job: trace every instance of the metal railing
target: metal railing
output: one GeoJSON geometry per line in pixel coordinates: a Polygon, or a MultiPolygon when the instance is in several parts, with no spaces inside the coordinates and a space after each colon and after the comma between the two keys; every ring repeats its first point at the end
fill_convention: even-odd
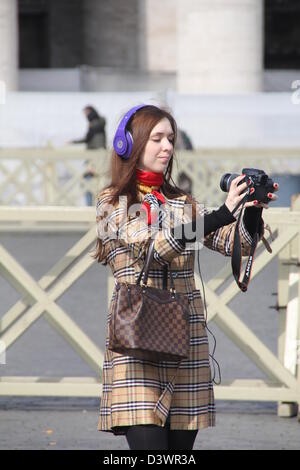
{"type": "MultiPolygon", "coordinates": [[[[0,149],[0,205],[27,205],[79,206],[86,205],[85,194],[90,191],[93,205],[97,194],[109,181],[108,173],[110,158],[110,152],[105,150],[85,150],[72,145],[64,148],[6,149],[0,149]],[[84,176],[88,168],[93,169],[95,176],[89,179],[84,176]]],[[[204,149],[193,151],[178,151],[173,168],[173,180],[184,189],[188,187],[193,196],[206,205],[217,206],[224,202],[225,196],[219,188],[220,176],[230,171],[240,173],[243,167],[254,167],[263,169],[269,174],[279,174],[300,175],[300,149],[296,148],[272,149],[227,149],[204,149]]]]}
{"type": "MultiPolygon", "coordinates": [[[[280,404],[279,415],[293,415],[292,406],[300,403],[300,381],[299,362],[296,351],[291,348],[291,341],[299,342],[300,308],[299,304],[300,278],[300,204],[297,198],[292,208],[270,209],[264,213],[265,222],[270,224],[276,237],[272,245],[272,254],[262,251],[256,258],[252,272],[252,279],[259,273],[277,256],[279,261],[278,294],[277,302],[279,315],[278,348],[278,358],[229,307],[229,303],[240,292],[234,281],[219,294],[217,290],[231,277],[230,263],[216,276],[206,284],[206,296],[208,305],[209,321],[214,321],[226,334],[267,376],[267,380],[233,380],[215,387],[215,394],[217,399],[268,401],[285,402],[280,404]]],[[[21,295],[21,299],[2,316],[0,326],[0,339],[8,348],[39,318],[43,315],[52,327],[57,330],[98,375],[103,359],[103,352],[83,332],[57,302],[61,295],[91,267],[94,261],[87,251],[96,240],[94,208],[56,207],[24,207],[21,212],[18,207],[0,207],[0,230],[29,230],[48,231],[52,225],[52,230],[76,230],[85,232],[78,242],[38,281],[34,280],[15,257],[0,244],[0,273],[21,295]]],[[[0,395],[78,396],[99,397],[101,393],[101,378],[90,377],[74,379],[62,376],[54,382],[50,379],[41,377],[0,377],[0,395]]],[[[109,274],[108,297],[110,300],[114,284],[112,275],[109,274]]],[[[196,274],[196,287],[200,286],[199,278],[196,274]]]]}

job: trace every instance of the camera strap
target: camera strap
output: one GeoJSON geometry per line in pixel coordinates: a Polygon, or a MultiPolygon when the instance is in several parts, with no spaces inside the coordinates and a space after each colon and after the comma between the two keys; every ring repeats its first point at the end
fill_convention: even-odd
{"type": "MultiPolygon", "coordinates": [[[[259,239],[259,235],[258,231],[259,227],[259,222],[260,218],[257,219],[257,222],[251,245],[250,252],[246,265],[244,276],[242,281],[239,280],[240,278],[242,259],[241,249],[240,234],[240,229],[241,217],[243,212],[243,208],[246,201],[247,196],[241,201],[243,205],[239,213],[235,229],[234,237],[233,250],[231,260],[232,269],[233,275],[238,285],[242,292],[247,292],[249,281],[250,283],[251,272],[253,264],[255,252],[259,239]]],[[[235,212],[236,208],[235,209],[233,212],[235,212]]]]}

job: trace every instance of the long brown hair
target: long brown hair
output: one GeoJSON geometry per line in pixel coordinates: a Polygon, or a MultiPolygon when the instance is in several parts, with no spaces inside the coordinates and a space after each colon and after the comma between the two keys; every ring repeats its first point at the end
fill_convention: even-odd
{"type": "MultiPolygon", "coordinates": [[[[135,113],[125,128],[131,133],[133,140],[133,148],[129,159],[125,160],[119,157],[113,148],[111,156],[110,169],[111,182],[105,187],[101,191],[108,189],[110,190],[110,198],[108,202],[113,205],[117,202],[120,195],[127,195],[127,209],[131,205],[139,202],[137,194],[136,175],[136,170],[140,157],[143,153],[151,132],[154,127],[164,118],[168,119],[171,125],[174,136],[174,140],[173,147],[175,148],[177,133],[177,124],[170,112],[165,109],[150,105],[146,105],[135,113]]],[[[179,188],[173,180],[171,174],[172,174],[173,162],[175,155],[175,149],[168,165],[161,188],[167,198],[172,199],[182,195],[186,195],[189,202],[192,203],[194,209],[193,198],[188,194],[179,188]]],[[[103,249],[102,240],[98,238],[97,243],[93,257],[99,262],[103,261],[103,249]]]]}

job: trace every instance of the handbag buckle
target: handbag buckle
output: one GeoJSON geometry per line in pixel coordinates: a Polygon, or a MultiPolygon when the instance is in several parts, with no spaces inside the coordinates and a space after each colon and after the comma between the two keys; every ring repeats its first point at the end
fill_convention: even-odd
{"type": "Polygon", "coordinates": [[[144,278],[143,277],[141,283],[142,291],[144,292],[147,290],[145,289],[149,286],[144,282],[144,278]]]}
{"type": "Polygon", "coordinates": [[[172,298],[175,298],[176,296],[176,291],[175,287],[170,287],[170,291],[171,291],[172,298]]]}
{"type": "Polygon", "coordinates": [[[142,287],[147,287],[147,283],[145,283],[145,273],[143,272],[141,280],[141,283],[142,287]]]}

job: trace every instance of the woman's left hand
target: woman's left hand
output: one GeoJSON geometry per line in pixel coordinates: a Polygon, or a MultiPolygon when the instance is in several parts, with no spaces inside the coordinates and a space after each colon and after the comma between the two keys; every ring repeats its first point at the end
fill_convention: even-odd
{"type": "MultiPolygon", "coordinates": [[[[232,180],[230,187],[227,198],[225,202],[228,209],[232,212],[239,202],[243,199],[245,195],[245,191],[247,187],[247,182],[240,183],[245,177],[245,175],[241,175],[232,180]]],[[[253,201],[249,201],[245,203],[244,207],[251,207],[262,208],[269,209],[269,203],[265,203],[255,200],[253,201]]],[[[278,199],[277,195],[271,192],[267,195],[270,202],[278,199]]],[[[278,191],[279,187],[278,183],[273,183],[274,192],[278,191]]],[[[250,188],[250,195],[254,193],[254,188],[250,188]]]]}
{"type": "MultiPolygon", "coordinates": [[[[260,208],[269,209],[269,203],[265,203],[255,200],[253,201],[246,202],[244,207],[253,207],[260,208]]],[[[273,193],[268,193],[267,197],[269,198],[270,202],[274,201],[278,199],[278,196],[273,193]]],[[[278,191],[279,187],[279,184],[277,183],[273,183],[274,192],[278,191]]],[[[254,191],[254,188],[252,188],[251,187],[250,193],[251,195],[254,191]]]]}

